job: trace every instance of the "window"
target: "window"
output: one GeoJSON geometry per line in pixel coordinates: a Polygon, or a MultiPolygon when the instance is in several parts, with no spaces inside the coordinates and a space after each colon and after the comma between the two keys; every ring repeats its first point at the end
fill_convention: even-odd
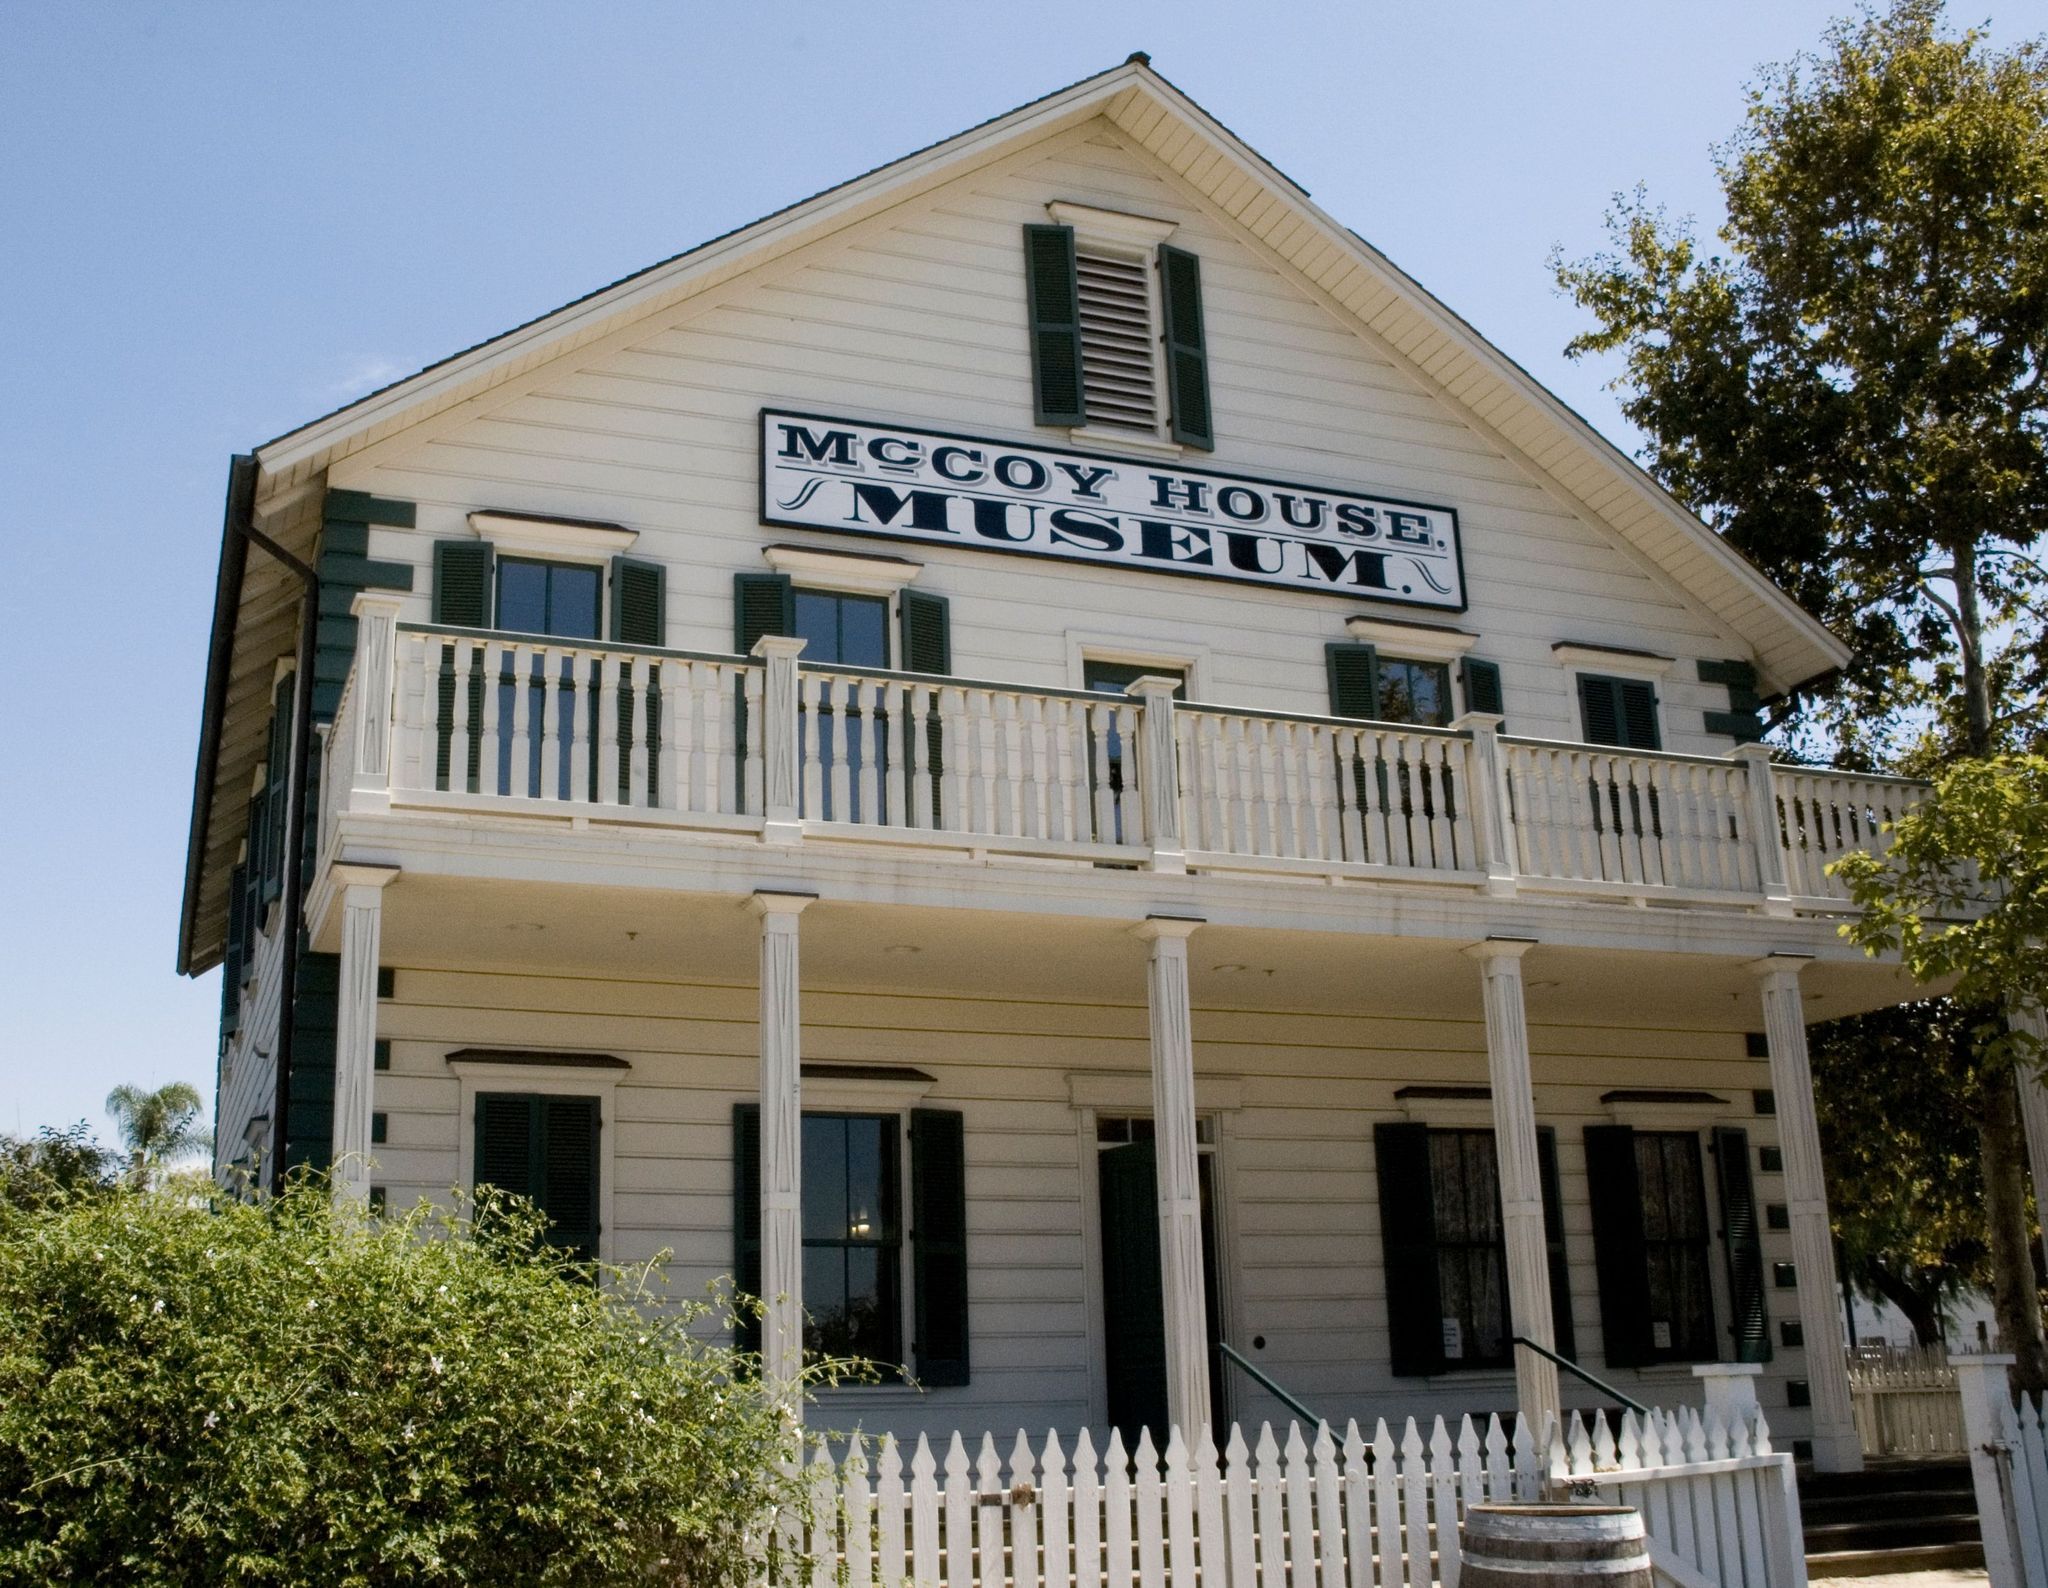
{"type": "MultiPolygon", "coordinates": [[[[927,1389],[968,1383],[967,1245],[963,1121],[958,1111],[913,1107],[904,1112],[806,1111],[802,1121],[802,1277],[806,1351],[862,1358],[882,1366],[906,1366],[927,1389]]],[[[734,1110],[734,1280],[741,1294],[758,1296],[761,1284],[760,1125],[758,1105],[741,1103],[734,1110]]],[[[747,1351],[760,1350],[759,1318],[741,1317],[738,1344],[747,1351]]]]}
{"type": "MultiPolygon", "coordinates": [[[[1606,1362],[1613,1367],[1713,1359],[1718,1353],[1710,1264],[1712,1234],[1697,1130],[1639,1131],[1626,1126],[1588,1126],[1585,1132],[1589,1197],[1592,1204],[1606,1362]]],[[[1736,1212],[1724,1194],[1724,1220],[1736,1212]]],[[[1765,1334],[1768,1324],[1760,1319],[1751,1332],[1765,1334]]],[[[1744,1217],[1753,1225],[1753,1208],[1744,1217]]]]}
{"type": "Polygon", "coordinates": [[[1449,664],[1443,662],[1411,660],[1379,656],[1377,663],[1377,719],[1384,722],[1437,726],[1448,725],[1453,715],[1449,664]]]}
{"type": "Polygon", "coordinates": [[[1489,1130],[1432,1130],[1429,1135],[1431,1192],[1434,1205],[1442,1346],[1447,1365],[1460,1367],[1509,1366],[1510,1360],[1505,1251],[1493,1133],[1489,1130]]]}
{"type": "Polygon", "coordinates": [[[805,1114],[802,1123],[803,1291],[807,1353],[859,1358],[893,1366],[902,1361],[900,1179],[898,1144],[901,1125],[898,1115],[805,1114]]]}
{"type": "Polygon", "coordinates": [[[1655,686],[1647,680],[1587,674],[1577,676],[1585,742],[1648,751],[1661,749],[1655,686]]]}
{"type": "MultiPolygon", "coordinates": [[[[809,665],[877,669],[888,667],[888,603],[886,598],[798,588],[793,591],[794,634],[806,641],[802,661],[809,665]]],[[[822,808],[817,814],[826,820],[873,821],[879,814],[860,810],[860,775],[869,751],[864,711],[846,711],[844,723],[834,720],[841,714],[828,705],[819,709],[816,735],[822,808]],[[841,757],[841,740],[848,774],[847,810],[836,809],[833,772],[841,757]]],[[[885,722],[873,741],[882,748],[882,764],[876,767],[878,790],[886,773],[888,742],[885,722]]],[[[800,743],[807,758],[813,741],[808,720],[800,722],[800,743]]],[[[800,710],[807,719],[810,709],[807,690],[800,710]]]]}
{"type": "Polygon", "coordinates": [[[1074,223],[1025,227],[1026,290],[1034,371],[1035,416],[1039,424],[1071,426],[1209,450],[1214,447],[1198,257],[1163,241],[1175,228],[1170,222],[1059,203],[1052,213],[1074,223]]]}
{"type": "MultiPolygon", "coordinates": [[[[1177,700],[1186,698],[1186,671],[1183,667],[1136,664],[1087,659],[1083,663],[1084,688],[1089,691],[1124,696],[1130,684],[1143,676],[1168,677],[1176,680],[1174,695],[1177,700]]],[[[1121,731],[1113,726],[1108,733],[1106,749],[1108,776],[1115,811],[1114,834],[1099,837],[1112,837],[1115,842],[1123,842],[1122,802],[1126,783],[1124,772],[1124,750],[1121,731]]]]}
{"type": "MultiPolygon", "coordinates": [[[[1513,1359],[1504,1235],[1494,1134],[1487,1128],[1441,1129],[1418,1123],[1385,1122],[1375,1126],[1380,1225],[1385,1259],[1392,1370],[1396,1375],[1423,1376],[1453,1370],[1509,1367],[1513,1359]]],[[[1555,1346],[1567,1358],[1576,1353],[1554,1132],[1540,1126],[1537,1140],[1555,1346]]]]}
{"type": "Polygon", "coordinates": [[[594,565],[505,557],[497,559],[498,575],[496,628],[514,632],[593,640],[600,636],[601,569],[594,565]]]}

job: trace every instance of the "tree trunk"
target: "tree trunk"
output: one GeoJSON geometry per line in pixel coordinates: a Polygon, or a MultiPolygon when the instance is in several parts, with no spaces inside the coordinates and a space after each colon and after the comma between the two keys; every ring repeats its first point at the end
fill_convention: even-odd
{"type": "Polygon", "coordinates": [[[1902,1280],[1899,1276],[1874,1264],[1868,1264],[1863,1276],[1885,1301],[1896,1307],[1912,1326],[1917,1343],[1930,1346],[1942,1343],[1945,1338],[1943,1322],[1935,1297],[1902,1280]]]}

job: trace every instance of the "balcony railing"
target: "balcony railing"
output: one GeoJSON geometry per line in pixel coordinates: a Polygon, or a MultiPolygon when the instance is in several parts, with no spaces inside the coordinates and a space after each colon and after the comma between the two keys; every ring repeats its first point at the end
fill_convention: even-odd
{"type": "Polygon", "coordinates": [[[1756,745],[1724,758],[1655,754],[1500,736],[1497,718],[1474,714],[1448,730],[1179,703],[1160,679],[1118,695],[803,664],[798,640],[769,639],[749,658],[395,622],[395,606],[365,595],[357,660],[330,732],[320,807],[322,860],[334,852],[342,812],[428,807],[754,833],[771,842],[875,842],[1158,869],[1432,881],[1500,893],[1528,890],[1792,910],[1842,911],[1846,896],[1824,867],[1844,851],[1887,847],[1885,826],[1925,794],[1920,783],[1778,766],[1756,745]]]}

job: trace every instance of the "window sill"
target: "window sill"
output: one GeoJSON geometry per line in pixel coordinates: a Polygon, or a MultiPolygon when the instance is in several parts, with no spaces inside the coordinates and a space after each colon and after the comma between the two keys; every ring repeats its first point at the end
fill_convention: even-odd
{"type": "Polygon", "coordinates": [[[1068,436],[1076,445],[1098,448],[1166,461],[1175,461],[1184,456],[1186,450],[1181,444],[1128,431],[1083,425],[1069,429],[1068,436]]]}

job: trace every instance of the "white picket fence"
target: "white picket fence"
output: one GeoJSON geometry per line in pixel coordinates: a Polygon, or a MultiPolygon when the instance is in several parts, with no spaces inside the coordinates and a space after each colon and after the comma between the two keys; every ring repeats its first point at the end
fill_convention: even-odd
{"type": "Polygon", "coordinates": [[[2014,1395],[2009,1391],[2007,1370],[2015,1359],[2008,1354],[1959,1355],[1951,1359],[1956,1375],[1990,1588],[2048,1588],[2048,1407],[2039,1396],[2014,1395]]]}
{"type": "Polygon", "coordinates": [[[1868,1457],[1954,1457],[1965,1452],[1964,1433],[1956,1376],[1944,1346],[1861,1347],[1847,1359],[1854,1419],[1864,1455],[1868,1457]]]}
{"type": "Polygon", "coordinates": [[[1627,1502],[1643,1511],[1657,1571],[1676,1588],[1802,1588],[1806,1580],[1791,1457],[1773,1452],[1761,1413],[1723,1422],[1686,1411],[1624,1415],[1617,1434],[1600,1414],[1589,1427],[1576,1413],[1539,1448],[1524,1423],[1512,1440],[1498,1418],[1422,1428],[1410,1418],[1398,1437],[1382,1419],[1369,1441],[1354,1421],[1339,1439],[1328,1426],[1262,1427],[1254,1442],[1236,1427],[1220,1453],[1205,1428],[1192,1450],[1175,1430],[1162,1455],[1146,1433],[1130,1451],[1114,1432],[1101,1452],[1084,1430],[1069,1451],[1055,1432],[1036,1448],[1020,1430],[1004,1463],[993,1435],[984,1434],[975,1455],[956,1433],[940,1458],[922,1436],[907,1460],[896,1440],[852,1438],[838,1458],[820,1446],[810,1469],[810,1513],[801,1568],[780,1574],[818,1588],[1434,1588],[1457,1588],[1460,1564],[1458,1523],[1470,1505],[1578,1495],[1627,1502]]]}

